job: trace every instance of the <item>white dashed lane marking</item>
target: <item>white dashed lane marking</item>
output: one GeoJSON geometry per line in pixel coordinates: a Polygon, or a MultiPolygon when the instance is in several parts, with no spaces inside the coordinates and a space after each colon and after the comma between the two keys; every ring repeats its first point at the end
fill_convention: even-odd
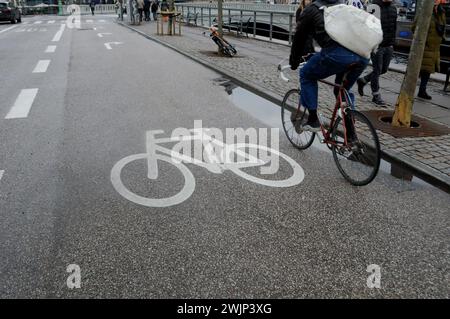
{"type": "Polygon", "coordinates": [[[24,118],[28,117],[30,111],[35,98],[38,92],[38,88],[34,88],[30,89],[22,89],[14,104],[9,112],[4,119],[11,119],[24,118]]]}
{"type": "Polygon", "coordinates": [[[10,27],[9,27],[0,31],[0,34],[12,29],[18,27],[16,26],[12,26],[10,27]]]}
{"type": "Polygon", "coordinates": [[[47,46],[47,47],[45,51],[45,53],[54,53],[56,49],[56,45],[51,45],[47,46]]]}
{"type": "Polygon", "coordinates": [[[50,63],[50,60],[39,60],[33,71],[33,73],[44,73],[46,72],[48,67],[50,63]]]}
{"type": "Polygon", "coordinates": [[[65,24],[62,24],[60,27],[60,28],[56,33],[52,40],[52,42],[58,42],[60,39],[63,33],[65,28],[65,24]]]}
{"type": "Polygon", "coordinates": [[[5,171],[4,170],[0,170],[0,180],[1,180],[3,176],[5,171]]]}

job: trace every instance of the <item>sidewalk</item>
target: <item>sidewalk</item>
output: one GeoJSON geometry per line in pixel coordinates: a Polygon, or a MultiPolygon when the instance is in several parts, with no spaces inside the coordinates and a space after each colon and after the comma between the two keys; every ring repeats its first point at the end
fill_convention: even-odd
{"type": "MultiPolygon", "coordinates": [[[[156,22],[144,22],[139,26],[130,26],[124,22],[118,22],[148,38],[167,46],[228,77],[239,85],[254,92],[263,97],[280,105],[284,95],[290,88],[298,87],[298,76],[292,75],[293,81],[287,84],[280,79],[276,68],[279,62],[289,56],[290,48],[284,45],[242,37],[238,38],[225,34],[226,38],[235,45],[238,55],[232,58],[219,57],[216,53],[218,48],[209,37],[202,34],[205,29],[198,27],[182,27],[182,36],[156,36],[156,22]]],[[[432,137],[396,138],[386,133],[378,131],[384,156],[389,158],[413,170],[420,175],[431,178],[436,182],[450,190],[450,135],[432,137]]],[[[450,126],[450,94],[442,93],[443,83],[430,81],[429,86],[429,91],[433,98],[432,102],[415,99],[413,114],[450,126]]],[[[391,71],[381,77],[382,96],[391,105],[387,108],[393,110],[404,74],[391,71]]],[[[334,105],[335,97],[328,87],[320,86],[319,91],[320,110],[328,116],[334,105]]],[[[357,97],[357,104],[358,110],[377,110],[371,102],[370,87],[366,87],[366,97],[357,97]]]]}

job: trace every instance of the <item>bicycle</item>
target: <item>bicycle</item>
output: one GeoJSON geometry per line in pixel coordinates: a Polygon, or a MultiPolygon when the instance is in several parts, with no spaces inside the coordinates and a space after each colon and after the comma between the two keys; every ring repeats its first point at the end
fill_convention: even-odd
{"type": "MultiPolygon", "coordinates": [[[[380,167],[381,154],[378,136],[374,127],[365,115],[355,110],[351,97],[343,85],[330,82],[326,80],[318,80],[324,84],[333,87],[336,97],[336,102],[329,124],[325,123],[323,115],[319,113],[322,137],[319,141],[325,144],[332,151],[333,157],[339,171],[347,181],[356,186],[363,186],[369,184],[376,176],[380,167]]],[[[282,104],[281,113],[283,128],[288,139],[293,146],[300,150],[305,150],[313,144],[316,134],[302,129],[308,118],[308,110],[300,104],[300,89],[291,89],[285,94],[282,104]]],[[[282,66],[284,60],[277,66],[282,81],[289,82],[289,78],[283,72],[291,67],[289,65],[282,66]]],[[[307,63],[303,62],[300,67],[307,63]]],[[[347,71],[351,71],[351,66],[347,71]]]]}
{"type": "MultiPolygon", "coordinates": [[[[220,35],[217,31],[217,29],[213,24],[209,29],[210,33],[210,37],[216,44],[219,48],[219,51],[223,54],[227,56],[232,57],[237,54],[237,51],[232,44],[231,44],[222,37],[220,35]]],[[[204,36],[206,32],[203,32],[204,36]]]]}
{"type": "MultiPolygon", "coordinates": [[[[135,203],[149,207],[166,207],[176,205],[186,200],[193,194],[195,187],[195,179],[192,173],[184,163],[189,163],[206,169],[212,173],[220,174],[228,170],[245,179],[258,184],[273,187],[289,187],[297,185],[304,179],[304,171],[298,163],[288,156],[276,150],[263,145],[243,143],[227,144],[209,135],[207,128],[189,130],[190,135],[174,136],[167,138],[156,138],[157,134],[165,133],[161,130],[146,131],[146,152],[128,156],[118,161],[111,170],[111,182],[116,191],[125,198],[135,203]],[[147,177],[152,183],[152,188],[158,189],[153,183],[156,183],[159,176],[159,163],[164,162],[172,165],[180,171],[184,178],[184,184],[181,190],[173,196],[162,198],[150,198],[139,195],[130,190],[124,185],[121,175],[124,167],[131,163],[142,160],[146,161],[147,177]],[[290,167],[289,172],[290,176],[279,179],[266,179],[255,176],[255,169],[269,163],[243,151],[248,148],[269,153],[285,160],[290,167]],[[162,146],[160,144],[179,142],[200,141],[204,147],[206,157],[204,161],[162,146]],[[218,158],[216,148],[224,150],[225,158],[218,158]],[[235,156],[243,160],[239,161],[234,160],[235,156]]],[[[167,196],[166,190],[163,195],[167,196]]]]}

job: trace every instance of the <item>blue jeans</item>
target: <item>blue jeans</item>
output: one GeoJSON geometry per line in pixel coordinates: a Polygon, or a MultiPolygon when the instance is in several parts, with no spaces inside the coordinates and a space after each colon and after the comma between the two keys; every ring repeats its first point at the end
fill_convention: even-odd
{"type": "MultiPolygon", "coordinates": [[[[301,96],[301,104],[307,108],[313,110],[317,110],[318,98],[318,80],[326,78],[332,75],[336,74],[336,83],[341,83],[344,75],[348,71],[345,83],[345,88],[349,91],[358,78],[362,73],[368,64],[369,60],[358,55],[341,46],[337,46],[323,49],[310,58],[306,64],[299,71],[300,76],[301,96]],[[348,73],[349,66],[356,64],[348,73]]],[[[350,93],[352,100],[354,96],[350,93]]]]}

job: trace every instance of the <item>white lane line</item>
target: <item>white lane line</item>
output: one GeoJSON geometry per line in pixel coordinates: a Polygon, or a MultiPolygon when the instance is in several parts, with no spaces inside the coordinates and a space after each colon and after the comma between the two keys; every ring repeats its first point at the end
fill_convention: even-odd
{"type": "Polygon", "coordinates": [[[3,176],[5,171],[4,170],[0,170],[0,180],[1,180],[3,176]]]}
{"type": "Polygon", "coordinates": [[[86,19],[86,23],[93,23],[93,20],[88,19],[87,21],[86,19]]]}
{"type": "Polygon", "coordinates": [[[0,31],[0,34],[7,31],[17,27],[18,26],[12,26],[10,27],[9,27],[0,31]]]}
{"type": "Polygon", "coordinates": [[[29,113],[35,98],[38,92],[37,87],[32,89],[22,89],[14,104],[5,118],[6,119],[26,118],[29,113]]]}
{"type": "Polygon", "coordinates": [[[35,21],[34,24],[41,24],[43,22],[41,21],[35,21]]]}
{"type": "Polygon", "coordinates": [[[104,36],[102,35],[110,35],[113,33],[97,33],[97,36],[101,38],[104,36]]]}
{"type": "Polygon", "coordinates": [[[52,42],[58,42],[60,39],[63,33],[65,28],[65,24],[62,24],[60,27],[60,28],[56,33],[52,40],[52,42]]]}
{"type": "Polygon", "coordinates": [[[47,47],[45,51],[45,53],[54,53],[56,49],[56,45],[51,45],[47,46],[47,47]]]}
{"type": "Polygon", "coordinates": [[[46,72],[48,67],[50,63],[50,60],[39,60],[32,73],[44,73],[46,72]]]}
{"type": "Polygon", "coordinates": [[[49,19],[48,24],[52,24],[55,23],[55,20],[50,20],[49,19]]]}
{"type": "Polygon", "coordinates": [[[118,44],[123,44],[123,42],[108,42],[103,44],[105,45],[105,46],[107,50],[112,50],[111,44],[120,45],[118,44]]]}
{"type": "Polygon", "coordinates": [[[100,20],[98,21],[102,23],[106,22],[106,21],[102,19],[100,20]]]}

